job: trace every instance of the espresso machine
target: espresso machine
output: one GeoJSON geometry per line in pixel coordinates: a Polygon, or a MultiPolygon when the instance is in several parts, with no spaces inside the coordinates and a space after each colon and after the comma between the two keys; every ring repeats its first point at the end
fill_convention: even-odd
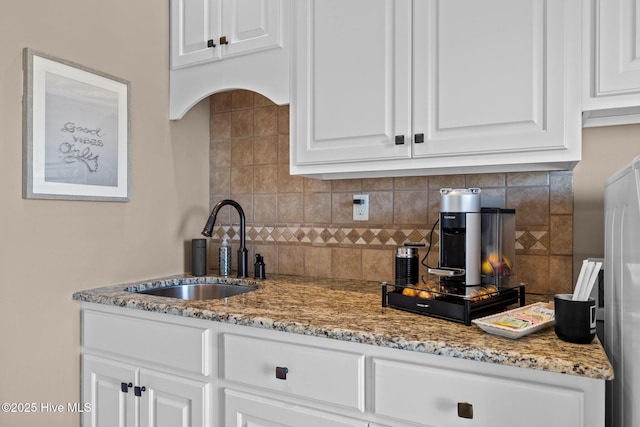
{"type": "Polygon", "coordinates": [[[481,197],[479,188],[459,189],[444,188],[439,191],[441,195],[440,230],[440,246],[439,267],[435,269],[430,269],[430,273],[440,276],[440,283],[455,293],[464,293],[467,288],[481,285],[480,273],[481,259],[481,197]]]}
{"type": "Polygon", "coordinates": [[[439,191],[441,195],[440,230],[440,247],[438,268],[430,268],[429,272],[440,277],[440,284],[450,293],[469,295],[488,285],[498,287],[508,287],[510,279],[513,275],[513,260],[515,256],[515,210],[496,207],[484,206],[486,204],[498,204],[489,197],[483,199],[480,188],[456,189],[444,188],[439,191]]]}
{"type": "MultiPolygon", "coordinates": [[[[411,266],[417,262],[417,253],[399,247],[396,256],[396,283],[390,288],[386,282],[382,283],[382,307],[389,307],[463,323],[469,327],[472,319],[502,311],[514,304],[525,305],[524,283],[514,284],[510,283],[514,275],[515,243],[515,209],[503,209],[504,202],[500,198],[481,195],[480,188],[453,189],[445,188],[440,190],[441,200],[439,222],[439,255],[437,268],[426,265],[429,251],[421,263],[427,266],[431,279],[417,283],[417,274],[409,274],[411,266]]],[[[431,234],[433,237],[436,224],[431,234]]]]}

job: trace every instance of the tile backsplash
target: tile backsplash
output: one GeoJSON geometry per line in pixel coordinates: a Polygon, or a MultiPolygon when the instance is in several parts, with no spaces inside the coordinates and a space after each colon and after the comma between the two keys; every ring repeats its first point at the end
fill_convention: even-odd
{"type": "MultiPolygon", "coordinates": [[[[424,242],[427,246],[418,252],[421,258],[427,255],[431,229],[439,214],[440,188],[480,187],[483,194],[500,197],[508,208],[516,208],[516,281],[527,283],[527,293],[549,294],[572,291],[573,219],[573,172],[541,172],[455,175],[420,177],[353,179],[324,181],[289,175],[289,105],[279,106],[261,95],[243,89],[213,94],[210,99],[210,206],[219,200],[229,198],[236,200],[243,208],[246,218],[250,270],[253,271],[254,253],[264,255],[267,274],[290,274],[393,282],[395,248],[407,241],[424,242]],[[360,193],[369,195],[370,204],[369,222],[352,221],[352,197],[360,193]]],[[[217,247],[222,238],[230,238],[233,256],[232,269],[236,267],[235,253],[239,245],[239,220],[235,210],[225,207],[218,219],[211,242],[210,267],[217,271],[217,247]]],[[[438,239],[436,226],[427,264],[437,265],[438,239]]],[[[421,274],[426,274],[426,268],[422,267],[421,274]]]]}

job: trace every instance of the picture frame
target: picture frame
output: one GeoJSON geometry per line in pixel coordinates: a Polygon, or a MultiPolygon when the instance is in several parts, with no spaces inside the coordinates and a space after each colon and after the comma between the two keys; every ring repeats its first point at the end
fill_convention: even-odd
{"type": "Polygon", "coordinates": [[[35,51],[29,48],[23,49],[23,198],[128,202],[130,198],[130,82],[80,65],[35,51]]]}

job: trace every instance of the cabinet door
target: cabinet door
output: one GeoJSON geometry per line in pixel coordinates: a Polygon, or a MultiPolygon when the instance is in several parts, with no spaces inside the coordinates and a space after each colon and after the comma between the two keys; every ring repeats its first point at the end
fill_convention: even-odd
{"type": "Polygon", "coordinates": [[[411,63],[410,52],[411,2],[407,0],[295,0],[293,4],[293,57],[291,119],[292,127],[291,166],[294,174],[296,165],[308,165],[379,159],[410,158],[410,101],[411,63]],[[404,136],[404,145],[396,145],[396,137],[404,136]]]}
{"type": "Polygon", "coordinates": [[[134,426],[135,414],[135,399],[132,386],[128,388],[128,384],[136,384],[136,370],[132,366],[85,354],[82,359],[82,367],[83,377],[82,390],[83,402],[91,404],[91,411],[82,413],[83,426],[102,427],[116,427],[134,426]]]}
{"type": "Polygon", "coordinates": [[[145,387],[140,400],[140,426],[145,427],[201,427],[210,425],[210,384],[148,370],[141,368],[139,385],[145,387]]]}
{"type": "Polygon", "coordinates": [[[343,417],[304,407],[294,405],[232,390],[226,388],[224,392],[225,406],[225,427],[283,427],[294,426],[317,427],[368,427],[368,422],[343,417]]]}
{"type": "Polygon", "coordinates": [[[218,45],[220,36],[222,13],[221,5],[222,0],[170,0],[170,12],[171,68],[175,69],[200,63],[213,61],[221,58],[222,51],[218,45]],[[217,46],[209,48],[209,39],[217,46]]]}
{"type": "Polygon", "coordinates": [[[640,32],[640,16],[638,12],[640,5],[640,0],[595,0],[595,7],[598,14],[596,22],[598,26],[596,33],[598,47],[597,70],[596,95],[619,94],[640,94],[640,32]]]}
{"type": "Polygon", "coordinates": [[[458,166],[481,164],[533,163],[537,154],[545,154],[547,160],[580,160],[580,152],[580,0],[555,1],[521,0],[430,0],[414,2],[414,106],[413,117],[414,133],[423,133],[425,142],[414,146],[414,157],[455,157],[458,166]],[[475,164],[474,157],[481,155],[489,160],[475,164]]]}
{"type": "Polygon", "coordinates": [[[588,50],[584,56],[590,60],[585,64],[586,72],[587,91],[583,104],[586,111],[601,108],[608,108],[640,106],[640,15],[638,11],[640,7],[640,0],[594,0],[587,3],[589,8],[585,25],[586,36],[584,40],[588,50]]]}
{"type": "Polygon", "coordinates": [[[233,56],[282,46],[282,0],[226,0],[223,4],[223,25],[222,36],[226,37],[229,44],[220,46],[225,57],[233,56]]]}

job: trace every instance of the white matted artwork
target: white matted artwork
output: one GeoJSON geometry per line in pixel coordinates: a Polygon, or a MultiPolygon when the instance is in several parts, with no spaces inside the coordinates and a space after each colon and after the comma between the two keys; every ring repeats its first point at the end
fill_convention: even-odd
{"type": "Polygon", "coordinates": [[[130,181],[129,141],[130,137],[129,114],[130,82],[25,48],[23,60],[24,75],[23,126],[23,198],[111,201],[129,201],[130,181]]]}

